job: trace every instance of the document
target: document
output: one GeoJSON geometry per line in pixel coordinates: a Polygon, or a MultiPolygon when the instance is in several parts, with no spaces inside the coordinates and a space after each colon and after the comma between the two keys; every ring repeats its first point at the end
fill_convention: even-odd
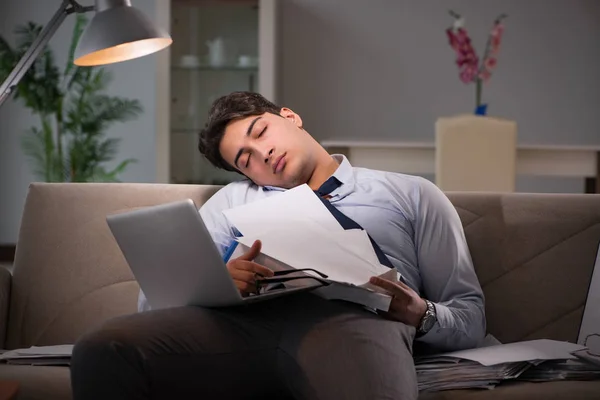
{"type": "Polygon", "coordinates": [[[270,197],[222,211],[227,219],[245,236],[252,234],[261,234],[263,229],[271,229],[275,227],[289,226],[295,222],[302,223],[308,219],[319,224],[328,231],[343,231],[344,229],[322,203],[308,185],[304,184],[270,197]]]}
{"type": "Polygon", "coordinates": [[[28,348],[18,349],[6,351],[0,354],[0,362],[5,362],[9,364],[30,365],[69,365],[74,345],[68,345],[44,346],[35,346],[28,348]]]}

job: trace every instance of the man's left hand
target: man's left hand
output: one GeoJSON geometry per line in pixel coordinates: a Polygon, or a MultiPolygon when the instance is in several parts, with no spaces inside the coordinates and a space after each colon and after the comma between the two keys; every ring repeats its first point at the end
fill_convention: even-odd
{"type": "Polygon", "coordinates": [[[379,277],[371,277],[370,283],[379,287],[385,290],[392,296],[392,300],[388,312],[382,312],[385,316],[416,328],[418,327],[427,309],[427,304],[414,290],[402,282],[395,282],[379,277]]]}

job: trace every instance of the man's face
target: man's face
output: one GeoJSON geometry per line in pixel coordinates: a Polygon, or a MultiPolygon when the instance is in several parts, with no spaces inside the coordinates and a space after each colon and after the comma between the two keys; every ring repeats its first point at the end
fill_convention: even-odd
{"type": "Polygon", "coordinates": [[[228,124],[219,148],[221,155],[228,163],[236,168],[255,183],[261,186],[274,186],[286,188],[290,188],[307,183],[316,165],[316,161],[311,149],[315,142],[305,130],[301,129],[302,122],[299,116],[288,109],[283,108],[280,116],[269,113],[236,120],[228,124]]]}

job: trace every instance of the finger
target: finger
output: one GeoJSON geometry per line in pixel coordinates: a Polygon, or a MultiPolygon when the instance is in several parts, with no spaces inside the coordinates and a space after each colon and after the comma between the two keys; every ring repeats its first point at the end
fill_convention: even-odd
{"type": "Polygon", "coordinates": [[[371,277],[370,279],[370,283],[374,285],[378,286],[394,294],[400,292],[401,290],[398,285],[394,282],[378,277],[371,277]]]}
{"type": "Polygon", "coordinates": [[[238,290],[243,294],[245,294],[256,293],[257,287],[256,289],[256,285],[248,282],[237,280],[234,279],[234,283],[238,290]]]}
{"type": "Polygon", "coordinates": [[[274,275],[274,272],[270,269],[260,264],[250,261],[240,261],[242,262],[237,262],[233,264],[234,268],[237,269],[251,272],[254,274],[258,274],[264,277],[270,277],[274,275]]]}
{"type": "Polygon", "coordinates": [[[232,278],[232,279],[253,284],[256,280],[256,276],[254,272],[243,270],[237,269],[233,269],[229,271],[232,278]]]}
{"type": "Polygon", "coordinates": [[[396,281],[398,282],[395,282],[398,287],[402,289],[406,292],[408,291],[412,291],[412,287],[411,289],[408,285],[401,281],[396,281]]]}
{"type": "Polygon", "coordinates": [[[237,258],[238,260],[242,260],[251,261],[259,255],[262,245],[260,241],[261,240],[255,240],[253,244],[249,250],[245,253],[237,258]]]}

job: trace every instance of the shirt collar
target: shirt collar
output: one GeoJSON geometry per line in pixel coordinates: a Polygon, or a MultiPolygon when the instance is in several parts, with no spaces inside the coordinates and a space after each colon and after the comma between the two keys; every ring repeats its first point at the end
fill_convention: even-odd
{"type": "MultiPolygon", "coordinates": [[[[341,154],[333,154],[332,157],[340,164],[332,176],[338,179],[343,184],[330,193],[332,201],[344,198],[354,190],[355,183],[353,167],[348,160],[347,157],[341,154]]],[[[263,186],[263,190],[268,191],[285,191],[286,189],[279,187],[266,185],[268,186],[263,186]]]]}

